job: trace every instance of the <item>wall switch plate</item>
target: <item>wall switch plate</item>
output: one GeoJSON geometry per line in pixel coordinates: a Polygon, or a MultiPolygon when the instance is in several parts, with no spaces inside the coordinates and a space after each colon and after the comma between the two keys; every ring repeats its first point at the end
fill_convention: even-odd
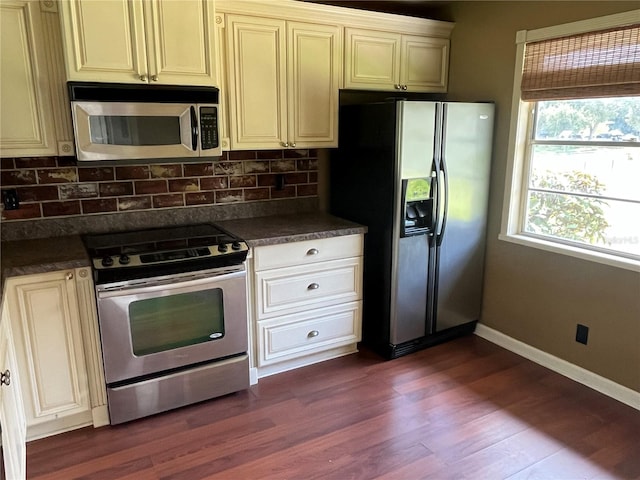
{"type": "Polygon", "coordinates": [[[17,191],[16,189],[1,189],[2,196],[2,200],[5,210],[15,210],[19,209],[19,201],[17,191]]]}
{"type": "Polygon", "coordinates": [[[576,337],[576,341],[578,342],[586,345],[588,340],[588,334],[589,328],[586,326],[579,324],[577,324],[576,337]]]}

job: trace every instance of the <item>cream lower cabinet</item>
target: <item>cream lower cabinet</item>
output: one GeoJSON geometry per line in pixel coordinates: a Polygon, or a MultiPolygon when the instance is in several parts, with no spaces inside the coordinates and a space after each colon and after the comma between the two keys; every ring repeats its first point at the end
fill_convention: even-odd
{"type": "Polygon", "coordinates": [[[89,291],[91,273],[88,267],[39,274],[12,277],[7,280],[6,292],[19,372],[21,378],[27,428],[27,439],[34,439],[88,425],[108,424],[104,395],[101,405],[99,388],[104,389],[104,383],[99,376],[101,371],[96,372],[97,355],[95,342],[91,358],[84,353],[92,350],[83,337],[96,337],[96,331],[86,332],[91,323],[96,324],[95,318],[87,318],[87,312],[95,311],[89,291]]]}
{"type": "Polygon", "coordinates": [[[259,377],[273,374],[358,351],[357,344],[361,337],[362,277],[362,257],[363,235],[345,236],[259,247],[254,249],[254,315],[255,363],[259,377]]]}
{"type": "Polygon", "coordinates": [[[337,118],[342,66],[342,29],[336,26],[241,15],[228,14],[225,21],[229,94],[229,124],[231,149],[329,148],[337,146],[337,118]]]}
{"type": "Polygon", "coordinates": [[[2,432],[2,448],[5,477],[12,480],[22,480],[26,478],[26,422],[23,404],[20,379],[15,352],[11,327],[6,305],[3,301],[0,329],[0,370],[1,374],[0,395],[0,424],[2,432]]]}
{"type": "Polygon", "coordinates": [[[209,0],[66,0],[60,3],[68,80],[138,83],[193,85],[216,85],[215,61],[215,35],[214,2],[209,0]]]}
{"type": "Polygon", "coordinates": [[[449,38],[430,37],[352,28],[345,28],[345,89],[391,90],[400,90],[414,92],[446,92],[448,78],[449,38]]]}

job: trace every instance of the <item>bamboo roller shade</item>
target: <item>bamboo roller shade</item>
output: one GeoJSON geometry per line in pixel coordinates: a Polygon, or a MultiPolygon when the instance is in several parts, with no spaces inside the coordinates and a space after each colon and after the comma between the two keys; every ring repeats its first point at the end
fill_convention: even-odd
{"type": "Polygon", "coordinates": [[[526,44],[521,88],[521,99],[528,101],[640,95],[640,24],[599,31],[529,43],[526,44]]]}

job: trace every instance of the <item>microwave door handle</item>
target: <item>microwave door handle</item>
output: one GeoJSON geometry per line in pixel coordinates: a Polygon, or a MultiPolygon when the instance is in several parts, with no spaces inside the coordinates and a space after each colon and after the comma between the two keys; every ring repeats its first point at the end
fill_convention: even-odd
{"type": "Polygon", "coordinates": [[[198,126],[197,121],[196,110],[194,106],[190,106],[191,122],[191,126],[192,146],[192,150],[197,152],[198,142],[198,126]]]}

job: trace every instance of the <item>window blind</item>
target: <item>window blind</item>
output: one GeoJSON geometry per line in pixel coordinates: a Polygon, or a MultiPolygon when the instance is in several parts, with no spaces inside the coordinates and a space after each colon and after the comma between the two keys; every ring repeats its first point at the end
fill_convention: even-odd
{"type": "Polygon", "coordinates": [[[592,32],[529,43],[526,43],[521,88],[521,99],[529,101],[640,95],[640,23],[615,29],[592,32]]]}

